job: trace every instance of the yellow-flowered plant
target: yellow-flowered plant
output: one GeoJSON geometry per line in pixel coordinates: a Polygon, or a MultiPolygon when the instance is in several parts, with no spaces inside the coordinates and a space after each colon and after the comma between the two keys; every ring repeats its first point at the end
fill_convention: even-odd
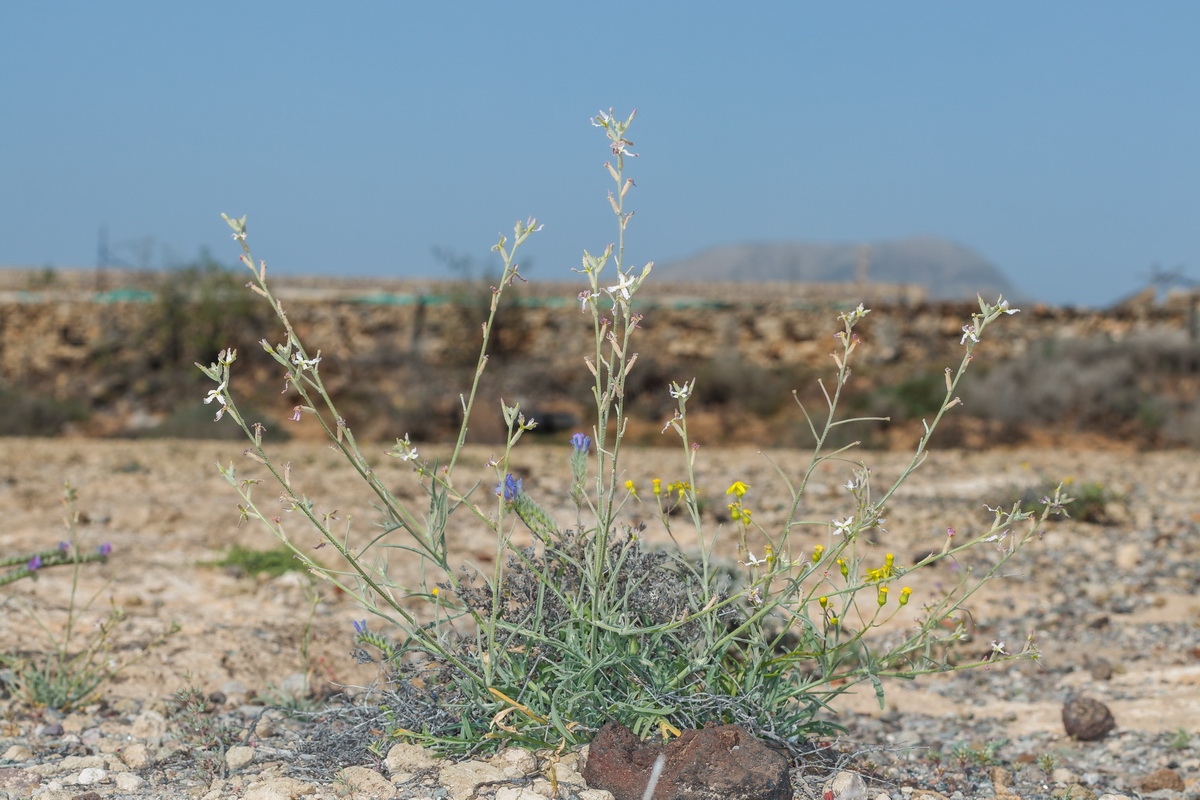
{"type": "MultiPolygon", "coordinates": [[[[906,568],[887,555],[882,566],[867,566],[864,537],[886,537],[885,509],[906,478],[921,465],[938,422],[959,402],[956,390],[986,332],[999,317],[1017,312],[1004,301],[984,302],[962,329],[960,364],[946,369],[944,401],[929,421],[907,468],[890,486],[876,487],[869,467],[857,465],[846,482],[844,512],[830,520],[811,520],[800,514],[813,476],[822,466],[845,461],[848,449],[830,446],[833,428],[869,421],[841,416],[838,408],[863,339],[857,327],[871,311],[860,305],[838,315],[831,380],[820,384],[827,408],[815,414],[799,406],[814,443],[809,465],[793,476],[780,472],[784,496],[782,504],[784,520],[768,529],[745,504],[751,485],[736,479],[725,492],[743,566],[727,568],[712,555],[725,528],[714,527],[697,490],[698,445],[688,434],[688,403],[694,398],[695,378],[664,386],[675,407],[661,429],[679,436],[684,462],[676,480],[651,479],[650,487],[673,548],[651,552],[628,510],[641,499],[625,460],[627,378],[637,363],[638,293],[653,265],[635,266],[626,260],[626,233],[634,214],[625,204],[634,186],[624,167],[635,155],[628,132],[635,115],[620,119],[609,110],[591,120],[605,134],[616,239],[596,254],[585,251],[578,272],[584,283],[576,309],[590,325],[591,341],[581,366],[589,374],[594,420],[569,440],[569,512],[540,504],[511,466],[512,450],[536,423],[516,405],[500,404],[508,435],[502,451],[488,459],[495,487],[463,479],[460,470],[503,294],[521,276],[516,252],[542,228],[530,217],[492,248],[504,264],[482,332],[476,369],[460,399],[461,427],[448,457],[424,460],[406,433],[387,454],[411,471],[429,503],[408,505],[361,447],[322,380],[322,351],[308,349],[266,281],[266,265],[250,256],[245,218],[226,218],[254,280],[249,288],[270,304],[282,327],[280,344],[262,343],[299,398],[290,419],[313,417],[369,490],[381,513],[378,531],[333,530],[334,517],[301,491],[296,471],[263,443],[263,426],[244,417],[231,388],[232,349],[201,371],[216,384],[204,398],[219,418],[232,419],[252,443],[243,454],[255,476],[242,479],[231,464],[221,472],[241,497],[240,513],[270,529],[310,571],[347,592],[372,619],[354,621],[355,644],[377,650],[391,680],[404,681],[406,708],[391,708],[380,720],[385,734],[461,752],[500,747],[506,740],[554,748],[578,743],[613,717],[645,735],[734,720],[785,744],[831,728],[819,715],[839,693],[868,681],[883,699],[882,679],[939,671],[952,666],[936,654],[964,634],[944,627],[978,588],[979,580],[926,598],[920,614],[908,606],[912,590],[906,586],[889,602],[890,588],[914,571],[988,541],[1001,552],[981,579],[992,579],[1066,498],[1057,490],[1038,518],[1019,508],[998,511],[989,530],[955,539],[951,528],[941,550],[906,568]],[[451,559],[446,524],[455,512],[494,537],[488,569],[469,569],[451,559]],[[345,562],[334,570],[317,563],[294,527],[301,520],[345,562]],[[388,567],[389,554],[420,564],[414,584],[403,584],[388,567]],[[893,617],[907,627],[876,645],[874,635],[893,617]],[[796,543],[802,534],[823,539],[805,558],[796,543]],[[253,495],[256,484],[270,480],[266,501],[253,495]],[[689,525],[696,538],[682,542],[677,530],[689,525]]],[[[1031,643],[1014,655],[999,646],[980,663],[1037,655],[1031,643]]]]}

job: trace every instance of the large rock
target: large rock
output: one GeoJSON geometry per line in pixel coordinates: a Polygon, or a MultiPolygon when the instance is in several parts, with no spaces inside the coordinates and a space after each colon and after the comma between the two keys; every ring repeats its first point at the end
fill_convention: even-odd
{"type": "Polygon", "coordinates": [[[641,742],[626,726],[611,722],[603,727],[591,744],[584,775],[589,787],[609,790],[616,800],[642,800],[657,756],[664,755],[664,766],[653,796],[655,800],[790,800],[792,793],[787,759],[735,724],[685,731],[676,739],[665,745],[641,742]]]}

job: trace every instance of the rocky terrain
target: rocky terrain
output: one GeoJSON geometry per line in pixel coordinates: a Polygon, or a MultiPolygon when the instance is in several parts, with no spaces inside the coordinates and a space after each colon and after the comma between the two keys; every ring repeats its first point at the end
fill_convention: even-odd
{"type": "MultiPolygon", "coordinates": [[[[0,438],[0,504],[5,554],[45,549],[65,538],[61,498],[64,480],[77,488],[83,547],[112,544],[109,562],[83,569],[78,596],[97,599],[80,617],[74,647],[81,647],[113,603],[126,614],[113,633],[112,659],[133,658],[176,623],[180,629],[100,688],[100,700],[68,714],[27,707],[12,696],[0,702],[0,798],[117,798],[470,797],[527,800],[552,793],[552,773],[562,797],[604,798],[583,790],[580,759],[510,751],[488,764],[430,762],[424,752],[384,745],[376,756],[328,733],[332,713],[300,720],[268,707],[312,690],[318,695],[373,680],[373,670],[351,659],[352,621],[365,615],[350,599],[295,571],[273,578],[210,565],[235,544],[265,550],[274,544],[267,532],[239,522],[236,496],[214,467],[232,460],[246,476],[262,472],[232,443],[0,438]],[[204,725],[236,729],[236,743],[206,760],[202,757],[204,725]],[[176,695],[191,686],[197,704],[191,717],[180,713],[176,695]]],[[[904,564],[941,545],[949,526],[966,535],[989,524],[982,503],[996,505],[1063,479],[1097,498],[1084,519],[1055,522],[1018,557],[1010,574],[971,600],[972,647],[985,653],[994,639],[1017,649],[1032,635],[1041,659],[890,684],[881,710],[869,688],[839,698],[837,719],[848,732],[793,772],[796,797],[897,798],[1195,796],[1200,770],[1200,471],[1195,452],[1094,451],[1057,448],[935,452],[890,506],[888,531],[877,544],[904,564]],[[1062,706],[1085,695],[1107,706],[1116,726],[1094,742],[1069,737],[1063,727],[1062,706]]],[[[45,634],[62,635],[71,571],[59,568],[0,589],[0,652],[33,658],[51,648],[45,634]]],[[[364,535],[374,517],[368,499],[327,447],[294,441],[279,447],[301,486],[323,507],[364,535]]],[[[782,513],[782,490],[773,464],[753,449],[700,448],[698,484],[704,496],[720,499],[733,479],[750,484],[757,515],[768,528],[782,513]]],[[[531,492],[553,511],[566,513],[566,441],[560,446],[518,447],[514,464],[531,492]]],[[[818,521],[845,514],[844,484],[852,464],[829,463],[815,477],[803,511],[818,521]]],[[[682,477],[682,455],[672,449],[628,451],[626,474],[639,485],[682,477]]],[[[450,530],[455,550],[474,563],[487,563],[494,545],[467,524],[450,530]]],[[[879,484],[900,473],[904,453],[861,453],[879,484]]],[[[419,498],[403,462],[381,457],[376,469],[405,496],[419,498]]],[[[914,580],[914,601],[953,579],[953,569],[941,566],[914,580]]],[[[487,487],[495,481],[484,466],[490,450],[469,449],[465,463],[487,487]]],[[[792,475],[807,459],[799,451],[772,451],[769,458],[792,475]]],[[[633,506],[652,542],[666,542],[652,517],[633,506]]],[[[829,531],[818,525],[797,544],[805,550],[822,541],[829,531]]],[[[290,535],[316,546],[315,535],[298,527],[290,535]]],[[[735,556],[733,536],[719,545],[723,558],[735,556]]]]}

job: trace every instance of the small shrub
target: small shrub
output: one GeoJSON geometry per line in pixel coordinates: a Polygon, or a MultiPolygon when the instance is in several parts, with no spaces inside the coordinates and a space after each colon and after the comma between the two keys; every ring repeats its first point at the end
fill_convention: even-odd
{"type": "Polygon", "coordinates": [[[280,344],[261,344],[301,399],[295,416],[311,416],[373,494],[380,512],[379,528],[364,543],[332,528],[316,501],[293,488],[291,469],[278,461],[229,390],[236,349],[226,348],[200,370],[215,384],[203,400],[250,439],[246,456],[270,478],[242,478],[232,464],[220,470],[241,498],[241,513],[269,529],[300,563],[355,597],[368,616],[353,623],[358,659],[380,661],[388,681],[385,733],[458,752],[497,748],[506,742],[558,747],[586,741],[604,722],[616,718],[644,737],[677,734],[681,728],[733,721],[788,747],[836,727],[819,716],[844,690],[869,682],[883,704],[884,680],[1039,656],[1030,638],[1013,654],[999,641],[983,656],[953,665],[944,652],[967,636],[960,609],[983,583],[1005,572],[1007,561],[1037,537],[1039,525],[1069,499],[1056,488],[1037,516],[1017,506],[994,509],[992,524],[966,541],[948,535],[941,549],[908,566],[869,546],[885,538],[886,504],[924,460],[935,428],[959,404],[958,387],[991,323],[1018,310],[982,301],[962,329],[960,362],[939,375],[942,389],[908,465],[891,485],[876,486],[870,469],[845,455],[855,442],[830,446],[868,421],[839,411],[860,341],[854,327],[870,312],[861,305],[839,315],[830,375],[818,383],[820,408],[798,407],[813,451],[808,466],[794,476],[780,475],[786,520],[777,528],[765,528],[753,512],[758,494],[734,475],[725,500],[729,524],[713,531],[696,488],[698,449],[689,430],[689,404],[699,403],[698,380],[675,377],[657,390],[667,398],[661,431],[678,438],[681,454],[677,474],[639,488],[624,474],[629,389],[639,380],[637,292],[653,269],[625,261],[625,232],[634,215],[624,205],[634,183],[623,173],[631,144],[625,134],[633,121],[601,112],[593,121],[608,137],[616,240],[597,255],[584,251],[577,308],[591,328],[586,368],[593,424],[562,443],[573,518],[560,520],[546,510],[513,472],[513,449],[536,424],[518,404],[500,403],[504,435],[490,461],[495,487],[466,486],[455,476],[467,439],[481,426],[478,405],[505,293],[521,277],[515,255],[540,228],[534,219],[516,223],[512,240],[502,235],[493,249],[504,260],[501,277],[493,284],[468,388],[455,396],[462,423],[450,455],[436,463],[423,459],[407,432],[387,454],[409,466],[429,503],[418,513],[382,481],[323,381],[321,359],[302,342],[249,250],[245,218],[225,218],[253,276],[253,289],[271,308],[282,327],[280,344]],[[903,632],[886,636],[879,630],[913,599],[904,576],[987,542],[1000,550],[990,566],[919,600],[924,612],[903,632]],[[452,513],[466,514],[495,540],[487,572],[452,563],[445,527],[452,513]],[[810,479],[824,464],[843,469],[845,513],[831,520],[812,520],[801,514],[810,479]],[[345,563],[342,568],[325,568],[284,529],[279,512],[280,492],[285,509],[307,522],[345,563]],[[674,544],[665,551],[651,550],[641,541],[642,528],[622,522],[638,501],[647,504],[674,544]],[[712,557],[717,536],[737,537],[740,559],[732,574],[712,557]],[[389,553],[420,562],[419,579],[402,585],[386,565],[389,553]],[[793,535],[802,530],[823,533],[824,544],[802,552],[793,535]],[[512,543],[518,523],[533,535],[529,548],[512,543]],[[261,502],[258,486],[267,479],[272,486],[261,502]]]}
{"type": "Polygon", "coordinates": [[[33,393],[18,387],[0,385],[0,406],[5,410],[0,416],[0,436],[56,436],[62,434],[69,424],[86,421],[90,414],[85,405],[77,400],[60,400],[47,396],[33,393]]]}
{"type": "Polygon", "coordinates": [[[174,625],[146,646],[138,656],[120,661],[113,656],[111,637],[124,618],[122,611],[113,605],[79,649],[78,627],[82,616],[93,606],[100,592],[81,603],[78,598],[79,575],[83,564],[106,561],[111,551],[109,544],[101,545],[96,552],[85,554],[80,551],[78,539],[78,515],[75,490],[67,483],[64,494],[69,539],[54,550],[0,560],[0,566],[18,566],[0,579],[0,586],[25,578],[36,580],[49,568],[69,565],[73,568],[67,608],[65,629],[61,635],[53,633],[43,620],[27,606],[26,611],[53,646],[47,654],[0,654],[0,662],[11,670],[10,692],[27,705],[69,711],[92,702],[100,686],[146,655],[179,629],[174,625]]]}
{"type": "Polygon", "coordinates": [[[1099,482],[1089,481],[1078,483],[1069,476],[1061,482],[1045,479],[1039,486],[1023,489],[1013,501],[1025,512],[1034,513],[1043,507],[1059,486],[1068,485],[1073,496],[1060,504],[1062,516],[1080,521],[1099,524],[1110,524],[1113,520],[1109,505],[1123,500],[1120,495],[1110,490],[1099,482]]]}
{"type": "Polygon", "coordinates": [[[225,753],[229,747],[237,744],[241,730],[220,719],[215,712],[213,705],[199,688],[189,685],[175,693],[172,706],[167,715],[175,734],[176,752],[192,764],[198,777],[206,783],[225,776],[226,770],[225,753]]]}
{"type": "Polygon", "coordinates": [[[269,550],[254,550],[238,545],[233,545],[222,559],[211,563],[215,566],[236,568],[249,577],[264,573],[273,577],[277,577],[289,571],[303,572],[307,570],[306,564],[296,559],[292,551],[284,547],[279,547],[269,550]]]}

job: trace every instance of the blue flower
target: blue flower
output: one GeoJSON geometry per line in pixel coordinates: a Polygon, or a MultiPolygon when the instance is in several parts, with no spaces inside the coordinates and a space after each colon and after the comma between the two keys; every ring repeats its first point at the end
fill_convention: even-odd
{"type": "Polygon", "coordinates": [[[367,624],[365,619],[363,620],[353,620],[352,623],[354,629],[357,634],[365,634],[367,631],[367,624]]]}
{"type": "Polygon", "coordinates": [[[570,440],[573,447],[576,452],[585,453],[590,449],[591,438],[582,433],[576,433],[572,435],[570,440]]]}
{"type": "Polygon", "coordinates": [[[506,475],[503,482],[497,485],[495,489],[495,494],[502,497],[506,501],[511,502],[515,501],[517,495],[523,491],[522,479],[516,478],[510,473],[506,475]]]}
{"type": "Polygon", "coordinates": [[[111,554],[112,550],[112,544],[107,542],[102,544],[98,547],[98,552],[100,556],[106,557],[111,554]]]}
{"type": "Polygon", "coordinates": [[[36,555],[26,564],[27,568],[30,572],[34,572],[43,566],[43,561],[40,555],[36,555]]]}

